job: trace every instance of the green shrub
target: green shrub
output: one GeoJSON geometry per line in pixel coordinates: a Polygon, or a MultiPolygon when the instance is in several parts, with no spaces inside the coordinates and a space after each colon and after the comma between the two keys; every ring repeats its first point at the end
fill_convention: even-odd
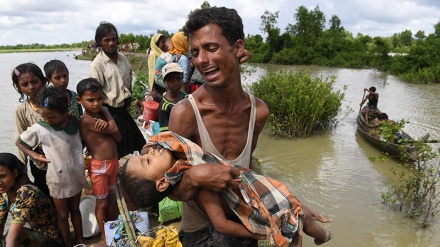
{"type": "Polygon", "coordinates": [[[383,192],[381,196],[384,204],[391,206],[394,209],[404,212],[406,216],[415,220],[422,227],[429,227],[435,220],[440,210],[440,203],[438,189],[440,182],[440,164],[438,160],[440,152],[440,148],[436,150],[430,146],[420,141],[413,143],[417,149],[419,159],[414,163],[408,162],[403,163],[404,169],[390,169],[397,178],[399,182],[388,185],[388,190],[383,192]]]}
{"type": "Polygon", "coordinates": [[[269,109],[270,115],[266,126],[271,134],[289,137],[301,137],[310,136],[315,130],[319,130],[331,128],[335,123],[334,119],[340,110],[341,103],[344,97],[344,93],[340,91],[332,92],[335,81],[334,75],[325,79],[321,77],[312,78],[303,71],[296,73],[289,71],[281,71],[277,73],[270,73],[267,77],[263,77],[258,81],[249,87],[250,91],[257,97],[261,98],[265,102],[269,109]]]}
{"type": "Polygon", "coordinates": [[[142,101],[145,93],[145,85],[148,85],[148,74],[145,74],[137,73],[134,81],[132,85],[132,103],[129,110],[130,114],[135,118],[137,114],[133,105],[136,99],[142,101]]]}

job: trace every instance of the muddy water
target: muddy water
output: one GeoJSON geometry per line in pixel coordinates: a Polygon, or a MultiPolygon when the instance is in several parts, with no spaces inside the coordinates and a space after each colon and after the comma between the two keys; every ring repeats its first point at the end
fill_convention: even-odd
{"type": "MultiPolygon", "coordinates": [[[[440,139],[440,106],[437,98],[440,93],[440,85],[413,85],[405,83],[394,77],[372,70],[333,69],[316,67],[264,66],[256,65],[252,75],[247,75],[247,80],[252,81],[270,70],[289,69],[295,70],[304,69],[317,76],[337,75],[335,89],[341,89],[347,84],[346,96],[342,108],[350,106],[354,110],[344,118],[340,115],[340,123],[336,129],[308,138],[299,138],[290,140],[271,137],[263,133],[260,137],[255,154],[261,161],[264,173],[286,183],[303,203],[319,211],[330,215],[335,220],[331,224],[335,237],[325,246],[440,246],[440,221],[436,222],[430,229],[420,230],[414,222],[391,210],[382,204],[380,196],[386,185],[396,179],[389,170],[399,165],[398,161],[372,162],[367,157],[381,153],[356,133],[356,118],[365,87],[375,86],[380,95],[379,108],[393,119],[405,119],[411,122],[405,126],[405,131],[418,138],[429,132],[432,139],[440,139]]],[[[313,246],[313,240],[309,237],[304,237],[304,246],[313,246]]]]}
{"type": "MultiPolygon", "coordinates": [[[[356,70],[315,67],[251,65],[247,68],[252,72],[243,74],[244,84],[249,84],[271,71],[286,69],[297,71],[301,69],[308,71],[314,76],[325,76],[333,75],[337,76],[335,89],[341,89],[347,84],[346,94],[342,108],[345,112],[348,107],[354,110],[346,116],[339,116],[340,123],[336,129],[307,138],[285,139],[271,137],[264,133],[260,136],[255,155],[261,160],[264,174],[275,178],[287,184],[303,203],[334,218],[331,226],[336,237],[324,246],[440,246],[440,220],[428,229],[420,230],[415,223],[381,204],[380,194],[394,178],[390,169],[399,165],[396,160],[387,160],[383,163],[370,161],[367,157],[381,153],[356,133],[356,117],[365,87],[375,86],[380,95],[379,108],[388,114],[391,119],[405,119],[409,121],[404,130],[417,139],[429,132],[432,139],[440,139],[440,105],[437,98],[440,93],[440,85],[413,85],[405,83],[395,77],[373,70],[356,70]]],[[[75,90],[77,82],[87,76],[90,61],[78,61],[73,59],[73,54],[79,54],[79,51],[65,52],[0,54],[0,152],[15,152],[14,140],[14,112],[19,96],[12,87],[11,72],[15,65],[29,61],[34,62],[42,68],[45,63],[51,59],[59,59],[65,62],[70,71],[70,82],[69,89],[75,90]]],[[[304,246],[313,246],[313,240],[309,237],[304,237],[304,246]]]]}

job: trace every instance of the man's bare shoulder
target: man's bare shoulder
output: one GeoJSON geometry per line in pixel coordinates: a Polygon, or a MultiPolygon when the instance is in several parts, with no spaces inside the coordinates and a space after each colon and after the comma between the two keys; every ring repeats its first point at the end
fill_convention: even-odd
{"type": "Polygon", "coordinates": [[[176,104],[172,109],[170,115],[168,129],[174,132],[187,138],[191,138],[194,134],[197,127],[195,115],[194,111],[188,99],[183,99],[176,104]]]}
{"type": "Polygon", "coordinates": [[[264,101],[259,98],[256,98],[255,96],[256,105],[257,117],[259,118],[263,118],[267,119],[267,118],[269,115],[269,110],[267,106],[264,101]]]}

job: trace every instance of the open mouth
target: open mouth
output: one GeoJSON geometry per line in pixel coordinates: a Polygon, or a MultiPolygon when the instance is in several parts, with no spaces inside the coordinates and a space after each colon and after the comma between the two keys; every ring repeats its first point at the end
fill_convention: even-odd
{"type": "Polygon", "coordinates": [[[211,68],[211,69],[204,71],[203,72],[203,73],[205,76],[207,80],[211,80],[215,78],[219,73],[219,69],[217,68],[211,68]]]}

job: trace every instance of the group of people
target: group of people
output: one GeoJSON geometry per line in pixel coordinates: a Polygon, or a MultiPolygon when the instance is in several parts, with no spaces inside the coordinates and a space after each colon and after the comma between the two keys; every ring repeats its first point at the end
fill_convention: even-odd
{"type": "MultiPolygon", "coordinates": [[[[301,246],[302,231],[314,237],[316,244],[321,244],[331,239],[333,234],[329,227],[322,227],[314,221],[328,222],[332,220],[301,204],[293,195],[282,189],[287,198],[278,197],[280,191],[272,190],[264,201],[271,199],[272,207],[261,203],[256,211],[250,206],[251,202],[246,200],[248,193],[241,193],[237,191],[249,189],[254,181],[244,181],[243,177],[245,170],[253,178],[251,157],[269,114],[269,110],[263,101],[244,91],[241,82],[239,65],[250,56],[244,48],[244,37],[242,20],[235,10],[215,7],[197,11],[190,16],[183,30],[189,42],[191,60],[197,70],[203,75],[206,83],[173,106],[169,116],[168,131],[151,137],[141,156],[131,157],[123,166],[122,179],[130,198],[140,207],[152,206],[166,196],[176,200],[184,200],[181,227],[178,237],[184,246],[258,246],[258,239],[271,239],[272,244],[301,246]],[[231,213],[232,205],[240,200],[243,211],[239,210],[231,213]],[[174,143],[179,143],[182,149],[175,149],[174,143]],[[227,196],[234,197],[237,201],[228,201],[227,196]],[[215,193],[220,193],[223,199],[219,199],[215,193]],[[231,206],[219,207],[226,202],[231,206]],[[204,149],[195,152],[196,147],[204,149]],[[250,218],[259,220],[249,222],[250,218]]],[[[272,179],[259,177],[259,181],[271,181],[263,184],[280,184],[272,179]]],[[[259,191],[249,192],[255,199],[263,196],[259,191]]]]}
{"type": "Polygon", "coordinates": [[[1,161],[0,165],[8,167],[9,172],[16,181],[8,188],[2,187],[0,202],[2,210],[1,220],[2,234],[8,212],[12,215],[11,225],[5,239],[7,246],[59,246],[72,246],[76,244],[84,244],[81,215],[79,204],[83,190],[90,187],[85,177],[84,146],[92,158],[88,167],[91,184],[91,190],[96,199],[95,213],[101,233],[101,240],[105,242],[104,221],[114,219],[119,214],[114,200],[109,200],[114,194],[111,190],[115,187],[120,158],[135,151],[140,151],[146,142],[128,110],[131,98],[132,67],[122,53],[117,52],[118,36],[116,28],[111,23],[101,22],[96,31],[95,40],[102,50],[91,64],[88,78],[82,80],[77,84],[76,93],[67,89],[69,82],[69,70],[61,60],[52,60],[46,63],[43,71],[34,63],[23,63],[12,70],[12,79],[14,87],[20,95],[20,104],[16,110],[16,144],[19,149],[18,155],[4,154],[9,158],[1,161]],[[27,172],[28,156],[33,180],[31,184],[27,172]],[[74,240],[71,239],[69,216],[74,230],[74,240]],[[45,222],[38,218],[40,214],[49,215],[45,222]],[[24,230],[24,223],[30,223],[31,229],[24,230]],[[31,231],[35,235],[23,235],[31,231]],[[45,223],[52,226],[49,230],[45,223]]]}
{"type": "MultiPolygon", "coordinates": [[[[182,31],[171,37],[170,55],[175,57],[160,69],[166,90],[161,108],[168,109],[163,132],[146,142],[127,108],[131,103],[132,69],[125,56],[117,51],[119,33],[111,23],[102,22],[96,30],[95,41],[102,49],[90,66],[89,77],[78,83],[76,93],[67,90],[68,70],[61,65],[45,76],[36,65],[29,63],[18,66],[11,74],[22,103],[16,110],[18,147],[20,160],[11,154],[0,155],[0,181],[7,185],[1,187],[0,219],[9,212],[14,216],[6,238],[6,246],[25,241],[23,223],[29,222],[33,233],[38,233],[43,240],[72,246],[67,220],[70,215],[74,229],[76,245],[83,243],[79,202],[82,189],[89,187],[84,177],[83,142],[93,159],[90,166],[92,190],[97,199],[96,214],[104,241],[103,222],[109,219],[109,190],[115,185],[118,159],[137,150],[142,154],[131,158],[123,165],[122,179],[130,198],[140,207],[154,204],[164,196],[183,201],[182,221],[179,238],[183,246],[258,246],[258,239],[270,239],[272,244],[280,246],[301,246],[303,231],[314,238],[316,244],[326,243],[334,236],[329,227],[322,227],[315,221],[330,222],[331,218],[320,214],[302,204],[279,182],[253,173],[252,154],[269,115],[269,110],[263,101],[243,90],[239,65],[251,57],[244,47],[244,36],[242,19],[235,10],[221,6],[192,12],[182,31]],[[189,61],[186,55],[206,82],[191,94],[187,94],[188,75],[179,61],[189,61]],[[48,218],[47,226],[30,223],[35,214],[22,215],[24,206],[36,210],[51,210],[52,205],[57,213],[48,218]],[[30,164],[35,186],[31,184],[26,173],[27,155],[31,158],[30,164]],[[39,209],[28,201],[48,205],[39,209]],[[82,113],[77,104],[86,109],[82,113]],[[47,86],[48,79],[54,86],[47,86]]],[[[167,49],[163,35],[153,36],[150,57],[158,60],[167,49]]],[[[158,80],[149,78],[150,85],[158,80]]]]}

